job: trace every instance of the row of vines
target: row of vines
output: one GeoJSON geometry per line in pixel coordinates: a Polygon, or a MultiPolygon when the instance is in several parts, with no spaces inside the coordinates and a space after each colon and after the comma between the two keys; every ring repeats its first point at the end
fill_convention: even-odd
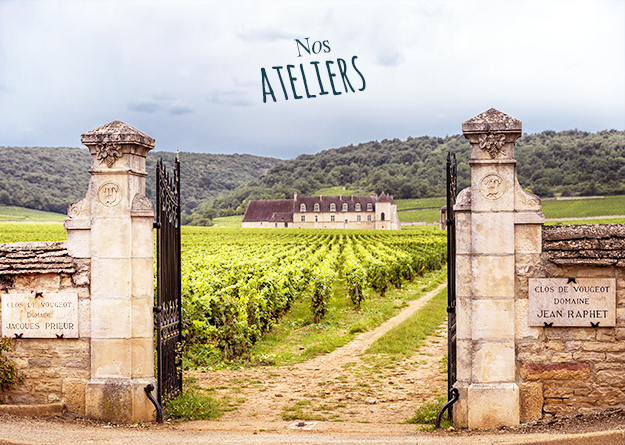
{"type": "Polygon", "coordinates": [[[323,318],[337,278],[343,279],[355,308],[359,308],[367,289],[371,289],[383,296],[390,286],[400,287],[403,281],[441,267],[445,261],[445,234],[435,231],[380,232],[356,230],[265,230],[257,229],[219,230],[197,227],[184,227],[183,232],[182,291],[185,349],[201,362],[244,355],[263,333],[268,331],[281,316],[288,311],[295,299],[304,297],[309,299],[314,320],[317,324],[323,318]]]}

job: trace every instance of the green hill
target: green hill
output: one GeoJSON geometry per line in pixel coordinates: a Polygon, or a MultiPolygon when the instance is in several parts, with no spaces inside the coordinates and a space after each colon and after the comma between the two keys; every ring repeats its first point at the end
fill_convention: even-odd
{"type": "MultiPolygon", "coordinates": [[[[82,198],[86,192],[89,179],[90,156],[87,149],[59,147],[0,147],[0,206],[16,206],[65,214],[68,205],[82,198]]],[[[279,159],[243,154],[224,155],[184,152],[180,154],[182,175],[182,183],[181,187],[183,207],[186,212],[191,212],[199,204],[217,196],[221,192],[231,190],[264,174],[267,170],[283,161],[279,159]]],[[[172,169],[176,153],[166,152],[157,152],[148,154],[147,163],[147,196],[153,199],[155,191],[155,170],[157,159],[161,157],[172,169]]]]}
{"type": "MultiPolygon", "coordinates": [[[[223,155],[196,153],[181,153],[183,210],[187,215],[195,212],[194,218],[230,215],[243,212],[249,200],[292,197],[294,191],[308,196],[320,190],[352,190],[363,193],[384,191],[399,199],[431,198],[445,195],[445,160],[448,152],[455,152],[458,160],[459,189],[469,186],[469,143],[461,134],[442,138],[424,136],[415,138],[375,141],[326,150],[313,155],[305,154],[289,161],[243,154],[223,155]]],[[[625,131],[608,130],[594,133],[571,130],[562,132],[546,131],[539,134],[523,135],[517,142],[515,154],[519,182],[525,188],[543,197],[560,196],[614,195],[625,193],[625,131]]],[[[85,148],[0,147],[0,206],[17,206],[60,213],[65,213],[69,204],[83,197],[88,185],[89,154],[85,148]]],[[[148,176],[147,193],[151,199],[154,194],[154,172],[157,159],[161,156],[168,165],[172,166],[176,154],[168,152],[155,152],[147,157],[148,176]]]]}
{"type": "MultiPolygon", "coordinates": [[[[374,141],[323,151],[314,155],[305,154],[275,166],[265,175],[232,191],[224,192],[212,202],[212,208],[220,210],[242,208],[241,203],[254,199],[273,199],[290,197],[296,191],[303,195],[313,194],[320,189],[334,187],[379,193],[383,191],[401,199],[445,196],[445,160],[448,152],[455,152],[458,162],[458,190],[469,186],[469,143],[461,134],[443,138],[427,137],[374,141]]],[[[518,179],[523,187],[543,197],[558,195],[569,196],[612,195],[625,193],[625,131],[607,130],[596,133],[571,130],[560,132],[548,131],[538,134],[524,135],[518,139],[515,151],[518,179]]]]}

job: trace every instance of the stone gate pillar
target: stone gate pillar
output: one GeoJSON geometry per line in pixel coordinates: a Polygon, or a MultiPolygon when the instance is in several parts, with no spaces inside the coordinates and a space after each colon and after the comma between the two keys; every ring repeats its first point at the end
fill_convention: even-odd
{"type": "MultiPolygon", "coordinates": [[[[522,190],[517,181],[514,156],[515,140],[521,136],[521,122],[494,109],[491,109],[463,123],[463,134],[471,144],[471,187],[460,192],[455,208],[457,220],[457,306],[458,372],[456,386],[460,393],[460,401],[454,409],[455,423],[472,428],[492,428],[520,424],[520,391],[516,382],[515,335],[519,323],[516,318],[515,270],[517,246],[525,237],[522,229],[516,230],[516,225],[531,224],[539,228],[545,218],[540,211],[540,198],[522,190]]],[[[541,248],[539,242],[537,246],[521,246],[521,249],[541,248]]]]}
{"type": "Polygon", "coordinates": [[[155,385],[154,372],[153,324],[154,262],[153,207],[145,194],[146,156],[155,145],[155,140],[120,121],[115,121],[81,135],[81,142],[88,147],[91,155],[90,183],[86,197],[71,206],[64,226],[68,229],[68,250],[74,257],[91,258],[91,377],[85,388],[86,416],[121,422],[146,421],[154,420],[154,408],[144,392],[144,387],[150,383],[155,385]]]}

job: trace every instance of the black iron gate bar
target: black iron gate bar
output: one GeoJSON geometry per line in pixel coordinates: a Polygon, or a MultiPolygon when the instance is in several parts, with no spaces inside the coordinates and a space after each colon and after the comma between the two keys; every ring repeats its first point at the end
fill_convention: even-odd
{"type": "Polygon", "coordinates": [[[446,165],[446,182],[447,186],[446,197],[447,252],[448,276],[447,290],[448,298],[447,312],[448,318],[448,402],[442,407],[437,416],[436,421],[436,427],[439,428],[441,419],[444,412],[448,409],[448,415],[451,420],[453,414],[452,407],[453,403],[458,400],[458,390],[453,387],[456,381],[457,370],[456,349],[456,243],[456,228],[455,213],[453,207],[456,201],[457,189],[457,168],[455,154],[448,153],[446,165]]]}
{"type": "Polygon", "coordinates": [[[157,402],[158,421],[162,422],[162,406],[182,392],[182,337],[181,292],[180,188],[180,161],[177,155],[172,178],[160,158],[157,164],[156,217],[155,227],[157,231],[157,285],[155,313],[157,364],[157,402]]]}

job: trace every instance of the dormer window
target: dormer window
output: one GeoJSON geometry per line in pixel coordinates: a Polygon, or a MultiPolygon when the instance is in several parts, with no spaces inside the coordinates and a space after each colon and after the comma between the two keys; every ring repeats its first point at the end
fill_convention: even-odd
{"type": "Polygon", "coordinates": [[[331,203],[330,206],[330,211],[332,212],[336,212],[336,205],[335,203],[331,203]]]}
{"type": "Polygon", "coordinates": [[[300,212],[306,212],[306,206],[303,202],[300,206],[300,212]]]}
{"type": "Polygon", "coordinates": [[[348,211],[348,205],[347,203],[343,203],[342,206],[342,211],[344,212],[348,211]]]}
{"type": "Polygon", "coordinates": [[[356,203],[355,206],[355,211],[359,212],[360,210],[361,212],[361,205],[360,203],[356,203]]]}
{"type": "Polygon", "coordinates": [[[315,212],[319,212],[320,211],[320,207],[319,203],[315,203],[314,206],[314,210],[315,212]]]}
{"type": "Polygon", "coordinates": [[[371,203],[367,203],[367,211],[373,211],[373,204],[371,203]]]}

